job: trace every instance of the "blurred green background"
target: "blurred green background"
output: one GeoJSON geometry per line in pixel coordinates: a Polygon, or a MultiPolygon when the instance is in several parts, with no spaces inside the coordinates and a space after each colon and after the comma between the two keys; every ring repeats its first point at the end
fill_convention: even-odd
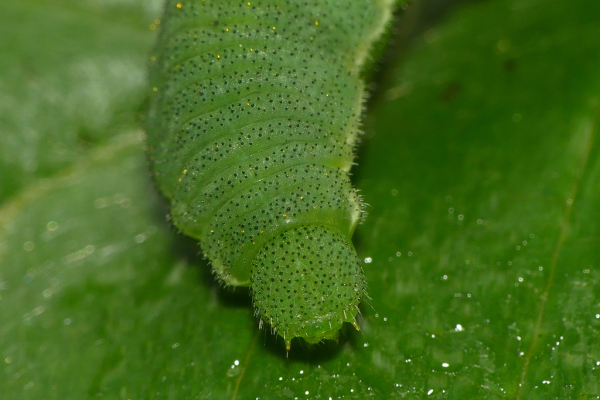
{"type": "Polygon", "coordinates": [[[296,339],[287,358],[282,342],[258,327],[246,290],[219,288],[193,241],[177,233],[165,219],[167,207],[152,185],[145,156],[140,122],[146,99],[146,64],[161,9],[161,1],[123,0],[25,0],[0,3],[0,234],[0,395],[2,399],[76,399],[101,397],[124,399],[354,399],[373,398],[440,399],[585,399],[600,398],[600,222],[600,2],[593,0],[552,0],[422,1],[399,9],[389,50],[372,72],[371,95],[353,180],[369,205],[367,221],[358,228],[354,239],[365,269],[371,300],[362,306],[361,333],[346,328],[339,342],[309,346],[296,339]]]}

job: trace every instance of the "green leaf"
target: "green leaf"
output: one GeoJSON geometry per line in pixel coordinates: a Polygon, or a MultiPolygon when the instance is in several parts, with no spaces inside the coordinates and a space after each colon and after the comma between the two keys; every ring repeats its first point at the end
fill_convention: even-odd
{"type": "Polygon", "coordinates": [[[407,61],[397,69],[381,103],[370,116],[372,136],[363,155],[359,184],[372,205],[370,219],[360,233],[362,254],[374,260],[365,268],[373,297],[373,306],[380,316],[366,318],[375,334],[370,344],[381,361],[382,375],[403,386],[396,392],[434,395],[458,398],[584,398],[600,394],[600,330],[600,307],[598,287],[600,254],[600,141],[598,137],[600,81],[600,7],[590,2],[563,3],[494,1],[465,8],[449,21],[426,32],[415,44],[407,61]]]}
{"type": "Polygon", "coordinates": [[[4,22],[0,30],[0,123],[1,130],[0,141],[0,201],[4,201],[40,178],[51,177],[80,160],[92,148],[102,145],[121,130],[138,126],[139,114],[146,88],[146,64],[148,49],[154,39],[149,27],[158,8],[150,2],[143,8],[135,1],[114,1],[112,5],[97,5],[90,1],[84,8],[79,2],[63,0],[48,2],[29,0],[3,2],[0,7],[4,22]]]}
{"type": "MultiPolygon", "coordinates": [[[[194,242],[175,232],[165,218],[168,209],[151,183],[138,122],[145,97],[145,63],[159,9],[135,1],[42,2],[32,0],[0,4],[5,21],[0,39],[0,257],[0,386],[6,399],[155,398],[273,399],[278,398],[453,398],[584,399],[600,396],[600,140],[598,136],[600,88],[600,4],[591,0],[569,2],[500,0],[464,4],[445,17],[423,32],[400,42],[401,58],[389,66],[369,112],[355,180],[369,204],[369,217],[354,236],[369,285],[370,302],[362,306],[361,334],[348,327],[339,344],[308,345],[294,341],[288,358],[281,342],[257,326],[247,292],[217,287],[194,242]]],[[[416,6],[401,21],[419,20],[416,6]]]]}

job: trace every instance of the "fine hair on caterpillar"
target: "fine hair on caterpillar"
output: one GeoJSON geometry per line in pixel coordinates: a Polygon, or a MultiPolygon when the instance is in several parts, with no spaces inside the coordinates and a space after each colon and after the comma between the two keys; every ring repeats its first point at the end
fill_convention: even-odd
{"type": "Polygon", "coordinates": [[[349,180],[365,92],[359,73],[372,43],[379,37],[391,15],[391,0],[240,1],[210,0],[167,1],[158,39],[151,58],[150,76],[152,96],[145,124],[148,153],[157,186],[170,202],[172,223],[184,233],[199,240],[203,252],[221,282],[235,286],[250,286],[256,316],[284,339],[288,351],[293,337],[300,337],[311,343],[337,338],[344,321],[357,325],[358,305],[366,295],[363,271],[350,237],[362,216],[362,202],[349,180]]]}

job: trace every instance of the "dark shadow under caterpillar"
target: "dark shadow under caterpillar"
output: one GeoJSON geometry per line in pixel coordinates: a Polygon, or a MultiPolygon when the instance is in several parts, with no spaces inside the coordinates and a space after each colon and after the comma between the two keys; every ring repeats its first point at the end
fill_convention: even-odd
{"type": "Polygon", "coordinates": [[[151,64],[150,77],[153,94],[146,122],[148,152],[157,185],[170,202],[172,221],[178,229],[197,239],[220,280],[229,285],[250,286],[256,314],[284,339],[289,350],[291,338],[301,337],[311,343],[336,338],[343,322],[351,322],[358,329],[355,319],[361,299],[366,295],[362,268],[350,239],[361,216],[361,202],[349,179],[365,88],[358,74],[372,42],[380,35],[390,16],[391,0],[246,1],[191,0],[168,1],[151,64]]]}

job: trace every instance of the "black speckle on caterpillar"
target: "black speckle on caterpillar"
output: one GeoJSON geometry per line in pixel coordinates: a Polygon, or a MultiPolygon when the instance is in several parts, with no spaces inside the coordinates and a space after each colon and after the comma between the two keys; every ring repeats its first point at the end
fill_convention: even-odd
{"type": "Polygon", "coordinates": [[[147,147],[156,183],[171,204],[172,223],[186,234],[198,239],[218,278],[227,285],[250,286],[256,314],[285,340],[288,351],[293,337],[301,337],[313,344],[324,339],[336,339],[343,322],[355,323],[359,303],[366,295],[362,268],[350,239],[362,214],[361,201],[349,179],[364,97],[364,84],[358,75],[371,44],[381,34],[390,17],[392,0],[253,0],[237,1],[215,0],[168,1],[150,68],[152,97],[146,121],[147,147]]]}

